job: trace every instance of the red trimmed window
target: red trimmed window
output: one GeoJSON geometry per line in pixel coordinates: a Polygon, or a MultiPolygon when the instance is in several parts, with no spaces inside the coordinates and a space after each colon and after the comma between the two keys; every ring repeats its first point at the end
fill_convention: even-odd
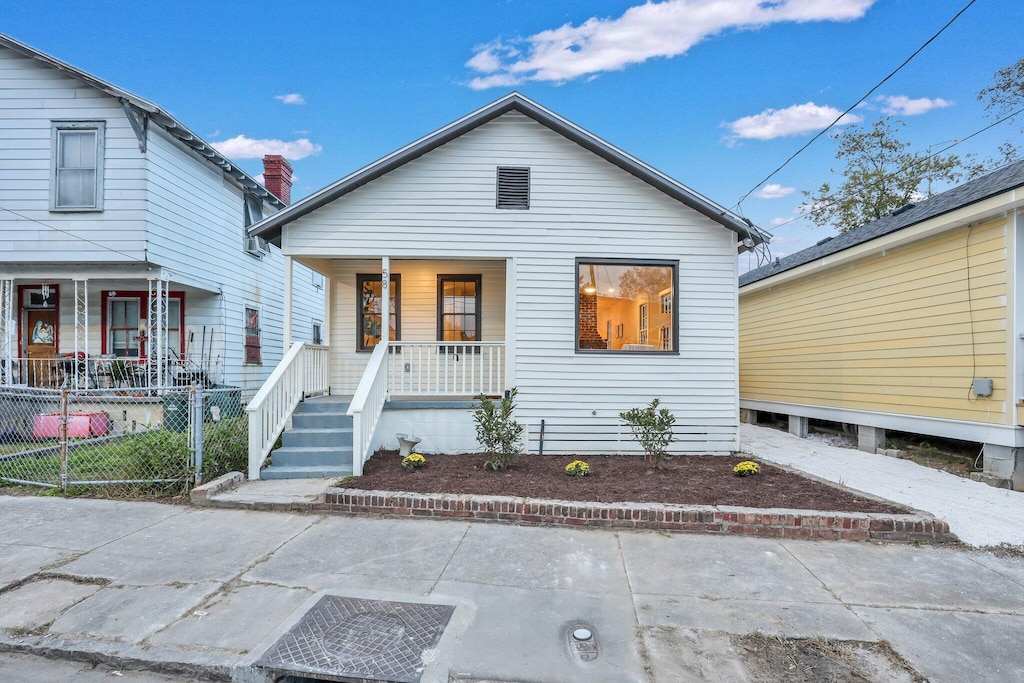
{"type": "Polygon", "coordinates": [[[261,364],[261,340],[260,313],[257,308],[245,306],[245,364],[252,364],[256,365],[261,364]]]}

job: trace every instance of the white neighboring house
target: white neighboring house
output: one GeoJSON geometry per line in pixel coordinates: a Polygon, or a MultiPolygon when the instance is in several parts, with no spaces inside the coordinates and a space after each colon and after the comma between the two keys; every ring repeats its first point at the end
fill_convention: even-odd
{"type": "MultiPolygon", "coordinates": [[[[498,396],[512,387],[518,388],[517,419],[526,426],[528,451],[550,453],[639,452],[618,414],[657,398],[677,416],[675,452],[723,453],[738,450],[737,253],[765,240],[766,235],[732,213],[518,93],[512,93],[289,206],[249,230],[281,247],[287,258],[328,273],[329,352],[322,380],[332,394],[353,397],[348,413],[354,417],[355,469],[380,445],[396,447],[395,431],[415,433],[424,452],[460,452],[477,447],[468,399],[480,393],[498,396]]],[[[251,434],[251,477],[288,416],[269,413],[255,420],[265,431],[251,434]]]]}
{"type": "MultiPolygon", "coordinates": [[[[259,386],[281,359],[285,343],[284,260],[278,247],[248,236],[245,228],[287,205],[292,169],[282,157],[265,158],[267,190],[161,108],[10,38],[0,35],[0,211],[0,384],[85,387],[186,383],[202,380],[245,387],[259,386]]],[[[323,278],[306,266],[292,268],[290,328],[296,339],[318,343],[314,326],[322,326],[324,315],[323,278]]]]}

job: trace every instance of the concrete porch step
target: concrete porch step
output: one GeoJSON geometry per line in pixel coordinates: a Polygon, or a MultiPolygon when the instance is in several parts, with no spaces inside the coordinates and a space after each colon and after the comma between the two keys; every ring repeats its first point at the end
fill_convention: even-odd
{"type": "Polygon", "coordinates": [[[284,432],[282,436],[282,447],[350,447],[352,443],[352,427],[340,428],[295,428],[284,432]]]}
{"type": "Polygon", "coordinates": [[[260,472],[260,479],[313,479],[342,477],[353,474],[352,466],[287,466],[271,465],[260,472]]]}
{"type": "Polygon", "coordinates": [[[344,428],[351,429],[352,422],[352,418],[347,416],[344,412],[305,412],[301,413],[297,411],[292,415],[292,429],[344,428]]]}
{"type": "Polygon", "coordinates": [[[348,446],[315,446],[291,447],[285,446],[272,452],[271,456],[273,465],[290,467],[303,466],[344,466],[351,467],[352,459],[352,447],[348,446]]]}

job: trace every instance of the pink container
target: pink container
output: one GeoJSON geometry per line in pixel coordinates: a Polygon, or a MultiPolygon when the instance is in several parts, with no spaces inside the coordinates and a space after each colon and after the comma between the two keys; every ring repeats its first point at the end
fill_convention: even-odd
{"type": "MultiPolygon", "coordinates": [[[[68,437],[83,438],[106,435],[109,431],[109,419],[107,414],[102,412],[94,413],[68,413],[68,437]]],[[[33,419],[33,436],[37,438],[59,438],[61,418],[59,413],[35,415],[33,419]]]]}

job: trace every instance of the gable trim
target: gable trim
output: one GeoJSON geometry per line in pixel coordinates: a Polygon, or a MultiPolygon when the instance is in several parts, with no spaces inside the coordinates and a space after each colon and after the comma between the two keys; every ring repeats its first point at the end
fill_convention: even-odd
{"type": "Polygon", "coordinates": [[[317,209],[492,120],[512,111],[522,114],[559,134],[734,232],[758,244],[770,239],[767,233],[712,201],[517,92],[513,92],[490,104],[360,169],[279,212],[250,228],[250,234],[261,236],[279,246],[283,226],[317,209]]]}

